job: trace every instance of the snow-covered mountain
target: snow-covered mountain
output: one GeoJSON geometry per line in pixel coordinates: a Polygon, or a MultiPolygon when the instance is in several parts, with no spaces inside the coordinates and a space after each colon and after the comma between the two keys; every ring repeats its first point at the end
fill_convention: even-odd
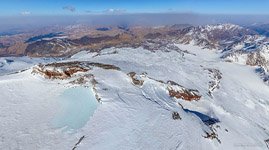
{"type": "Polygon", "coordinates": [[[256,33],[255,32],[237,25],[231,24],[219,24],[215,25],[209,25],[193,27],[186,28],[182,30],[182,34],[180,37],[181,42],[186,43],[194,42],[197,45],[201,46],[205,48],[214,49],[221,49],[225,48],[230,44],[236,42],[241,39],[245,36],[249,35],[253,35],[256,33]]]}
{"type": "Polygon", "coordinates": [[[223,149],[267,149],[269,145],[269,86],[263,82],[268,82],[268,53],[267,38],[254,33],[248,29],[232,24],[186,27],[178,29],[165,38],[161,34],[152,34],[138,47],[119,47],[105,48],[99,51],[81,51],[64,60],[36,58],[32,59],[27,57],[1,58],[0,63],[1,74],[0,79],[0,149],[45,149],[108,150],[115,149],[119,150],[134,149],[223,149]],[[5,69],[13,65],[13,69],[5,69]]]}
{"type": "Polygon", "coordinates": [[[193,43],[193,44],[201,47],[210,49],[220,51],[222,54],[221,58],[229,62],[233,62],[246,65],[254,66],[258,67],[257,70],[264,70],[256,72],[261,75],[262,79],[266,82],[268,81],[269,61],[269,39],[266,37],[257,33],[252,30],[237,25],[229,24],[219,24],[217,25],[210,25],[194,27],[189,27],[180,37],[179,42],[186,44],[193,43]]]}

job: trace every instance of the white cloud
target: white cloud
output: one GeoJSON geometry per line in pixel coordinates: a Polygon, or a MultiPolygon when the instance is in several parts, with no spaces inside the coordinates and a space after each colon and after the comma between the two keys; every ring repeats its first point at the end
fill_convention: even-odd
{"type": "Polygon", "coordinates": [[[115,9],[111,8],[106,10],[105,9],[104,13],[119,14],[121,14],[126,12],[126,10],[124,9],[115,9]]]}
{"type": "Polygon", "coordinates": [[[29,11],[22,11],[20,14],[24,16],[31,15],[31,12],[29,11]]]}

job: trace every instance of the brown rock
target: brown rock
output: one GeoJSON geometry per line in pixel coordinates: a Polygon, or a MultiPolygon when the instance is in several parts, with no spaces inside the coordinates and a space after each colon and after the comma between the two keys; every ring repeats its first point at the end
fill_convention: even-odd
{"type": "Polygon", "coordinates": [[[172,97],[179,99],[182,99],[187,101],[191,101],[195,100],[196,101],[200,100],[201,96],[200,97],[199,92],[198,90],[188,89],[184,87],[173,81],[168,81],[167,83],[168,85],[167,90],[168,88],[169,96],[172,97]]]}
{"type": "Polygon", "coordinates": [[[135,72],[131,72],[127,74],[132,80],[132,83],[135,85],[142,86],[144,82],[143,80],[140,80],[136,78],[136,73],[135,72]]]}

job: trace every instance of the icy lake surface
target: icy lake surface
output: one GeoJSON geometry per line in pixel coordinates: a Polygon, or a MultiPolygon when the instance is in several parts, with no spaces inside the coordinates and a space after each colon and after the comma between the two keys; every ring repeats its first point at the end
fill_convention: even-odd
{"type": "Polygon", "coordinates": [[[63,128],[63,127],[67,130],[75,130],[80,128],[84,126],[89,120],[91,116],[92,116],[98,105],[98,103],[91,88],[79,87],[74,87],[76,88],[71,88],[66,90],[60,95],[59,100],[60,106],[58,114],[54,118],[52,123],[54,128],[63,128]]]}

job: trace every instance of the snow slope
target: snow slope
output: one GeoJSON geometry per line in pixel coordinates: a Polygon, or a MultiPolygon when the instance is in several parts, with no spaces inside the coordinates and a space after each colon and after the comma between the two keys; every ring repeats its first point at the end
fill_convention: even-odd
{"type": "Polygon", "coordinates": [[[115,65],[121,70],[106,69],[94,66],[87,73],[93,74],[97,85],[88,84],[89,90],[94,86],[97,93],[101,99],[97,108],[84,126],[78,129],[71,130],[67,127],[57,128],[51,125],[51,121],[59,112],[59,108],[63,108],[59,95],[67,89],[77,86],[86,86],[70,84],[70,81],[77,75],[65,80],[56,80],[46,79],[37,74],[31,74],[31,69],[23,72],[9,75],[0,76],[0,91],[4,91],[0,96],[0,145],[0,149],[79,149],[83,150],[90,149],[106,150],[117,149],[218,149],[267,149],[265,140],[269,139],[269,87],[261,81],[254,71],[253,67],[225,62],[220,58],[221,54],[213,50],[203,49],[197,46],[177,44],[180,49],[189,51],[187,53],[172,51],[168,52],[158,51],[152,52],[139,48],[135,49],[131,48],[112,48],[103,50],[99,55],[84,52],[64,61],[89,61],[115,65]],[[197,90],[202,97],[196,101],[188,101],[171,97],[168,90],[169,83],[176,83],[172,87],[197,90]],[[131,72],[135,72],[137,79],[143,84],[136,84],[127,74],[131,72]],[[221,72],[221,78],[214,78],[214,72],[209,72],[214,69],[221,72]],[[220,85],[209,93],[211,83],[220,85]],[[177,119],[172,119],[176,113],[181,117],[177,119]],[[220,82],[212,82],[216,80],[220,82]]]}
{"type": "Polygon", "coordinates": [[[32,66],[39,63],[47,63],[60,60],[61,59],[47,58],[32,58],[25,56],[23,57],[0,57],[0,76],[3,75],[7,74],[16,73],[16,72],[28,69],[32,66]]]}

